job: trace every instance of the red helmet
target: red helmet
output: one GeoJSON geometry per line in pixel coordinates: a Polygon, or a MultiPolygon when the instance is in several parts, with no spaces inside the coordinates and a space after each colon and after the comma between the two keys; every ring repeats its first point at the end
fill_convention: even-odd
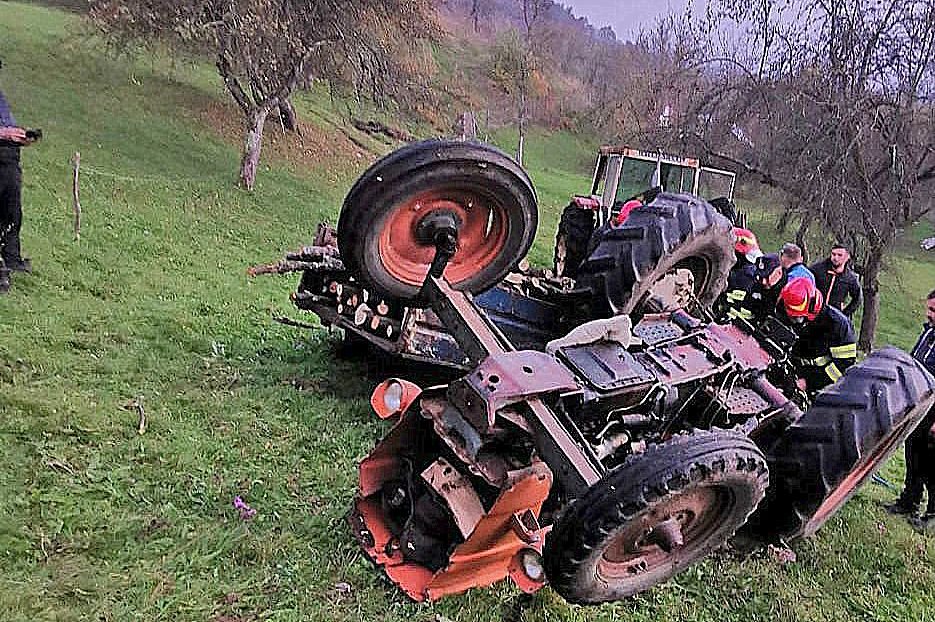
{"type": "Polygon", "coordinates": [[[763,255],[759,247],[757,239],[753,232],[746,228],[735,227],[733,230],[735,237],[735,241],[734,248],[737,253],[744,256],[750,263],[754,263],[759,257],[763,255]]]}
{"type": "Polygon", "coordinates": [[[823,296],[810,279],[803,277],[791,279],[782,289],[779,298],[783,305],[787,315],[791,318],[805,317],[810,321],[815,319],[823,305],[823,296]]]}

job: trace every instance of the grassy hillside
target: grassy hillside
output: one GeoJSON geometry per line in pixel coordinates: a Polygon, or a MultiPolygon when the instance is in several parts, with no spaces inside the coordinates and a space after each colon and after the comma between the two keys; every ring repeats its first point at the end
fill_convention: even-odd
{"type": "MultiPolygon", "coordinates": [[[[248,280],[244,269],[309,240],[319,219],[335,217],[349,181],[375,156],[310,138],[316,153],[286,160],[289,144],[270,149],[252,195],[233,185],[238,153],[220,89],[208,69],[111,59],[98,53],[71,15],[5,1],[0,4],[0,84],[23,124],[43,127],[47,139],[24,154],[25,204],[24,249],[35,258],[35,274],[16,278],[11,294],[0,299],[0,619],[6,622],[45,620],[284,620],[514,620],[924,620],[935,608],[934,546],[874,505],[890,493],[868,487],[815,538],[797,547],[798,562],[786,566],[763,554],[744,560],[722,553],[650,593],[623,603],[592,609],[571,608],[548,589],[527,600],[507,583],[428,605],[412,605],[363,559],[343,522],[355,484],[355,465],[387,427],[375,421],[367,403],[370,389],[385,372],[378,364],[337,358],[328,332],[301,333],[269,321],[270,311],[288,311],[293,278],[248,280]],[[80,244],[71,239],[70,159],[81,151],[84,219],[80,244]],[[258,511],[252,521],[241,521],[231,504],[239,495],[258,511]],[[141,435],[136,401],[143,406],[147,426],[141,435]]],[[[593,146],[566,135],[534,135],[528,158],[543,204],[543,224],[533,258],[547,264],[557,211],[571,192],[584,190],[593,146]]],[[[903,277],[887,281],[883,336],[905,347],[916,334],[918,297],[935,275],[920,253],[909,250],[895,263],[903,277]]],[[[305,114],[328,119],[327,106],[313,96],[302,102],[305,114]]],[[[887,467],[887,476],[899,479],[899,462],[887,467]]],[[[508,147],[513,137],[497,136],[508,147]]]]}

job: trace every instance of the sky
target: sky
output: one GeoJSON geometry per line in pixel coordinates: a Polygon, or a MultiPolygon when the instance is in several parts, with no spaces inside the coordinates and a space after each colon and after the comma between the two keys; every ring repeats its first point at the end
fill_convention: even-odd
{"type": "MultiPolygon", "coordinates": [[[[688,4],[688,0],[560,0],[563,5],[571,6],[575,15],[587,18],[596,29],[606,25],[611,26],[620,40],[633,39],[642,27],[650,28],[655,19],[671,11],[683,11],[688,4]]],[[[702,0],[694,0],[696,11],[705,4],[702,0]]]]}

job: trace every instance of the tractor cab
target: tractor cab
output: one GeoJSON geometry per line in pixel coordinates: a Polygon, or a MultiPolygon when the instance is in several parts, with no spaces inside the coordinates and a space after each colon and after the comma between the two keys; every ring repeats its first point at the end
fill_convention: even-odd
{"type": "Polygon", "coordinates": [[[649,202],[660,191],[691,194],[708,199],[720,210],[718,203],[732,203],[736,176],[733,172],[701,166],[699,159],[621,146],[603,146],[599,149],[589,194],[592,199],[599,202],[598,217],[598,226],[617,216],[624,204],[633,199],[649,202]]]}
{"type": "Polygon", "coordinates": [[[594,232],[609,223],[620,224],[628,218],[634,199],[645,205],[650,204],[662,192],[696,196],[707,200],[716,211],[727,218],[735,226],[746,227],[746,216],[734,207],[733,198],[736,176],[733,172],[700,165],[699,159],[621,146],[602,146],[598,153],[588,196],[576,195],[562,213],[554,247],[553,273],[559,277],[576,278],[578,268],[588,255],[589,243],[594,232]]]}

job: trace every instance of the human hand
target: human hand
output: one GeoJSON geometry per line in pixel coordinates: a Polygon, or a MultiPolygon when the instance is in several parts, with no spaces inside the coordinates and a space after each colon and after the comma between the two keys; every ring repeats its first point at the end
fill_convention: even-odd
{"type": "Polygon", "coordinates": [[[5,140],[20,144],[29,144],[31,141],[27,138],[25,129],[19,127],[5,126],[0,128],[0,140],[5,140]]]}
{"type": "Polygon", "coordinates": [[[796,381],[796,385],[798,389],[804,392],[807,391],[807,383],[805,379],[803,378],[797,378],[796,381]]]}
{"type": "Polygon", "coordinates": [[[783,270],[781,266],[777,266],[770,274],[766,279],[766,285],[771,288],[777,284],[782,278],[783,274],[783,270]]]}

